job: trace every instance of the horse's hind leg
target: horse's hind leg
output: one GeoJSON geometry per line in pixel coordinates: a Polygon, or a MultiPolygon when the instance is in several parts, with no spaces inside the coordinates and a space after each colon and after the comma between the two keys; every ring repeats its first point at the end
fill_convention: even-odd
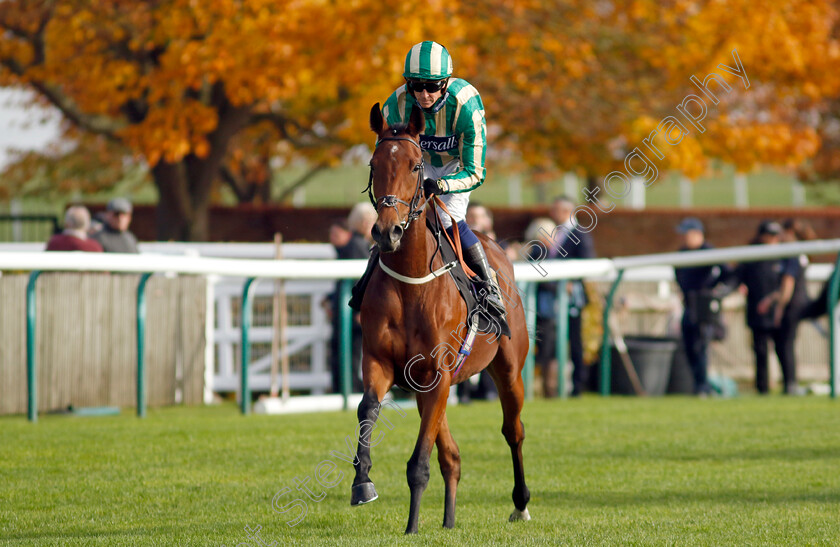
{"type": "Polygon", "coordinates": [[[520,416],[524,398],[524,387],[520,371],[513,361],[506,359],[506,355],[511,349],[502,347],[493,362],[490,368],[491,375],[497,387],[503,411],[503,421],[502,432],[511,450],[514,473],[514,487],[512,495],[515,508],[509,520],[531,520],[526,506],[530,499],[530,493],[525,481],[522,448],[525,435],[524,428],[520,416]]]}
{"type": "Polygon", "coordinates": [[[438,449],[438,459],[445,486],[445,506],[443,528],[454,528],[455,518],[456,492],[461,472],[461,462],[459,449],[449,429],[446,413],[444,414],[436,441],[436,445],[438,449]]]}
{"type": "Polygon", "coordinates": [[[371,362],[363,362],[363,368],[365,375],[365,390],[357,412],[359,424],[359,436],[356,457],[354,461],[355,475],[351,491],[351,505],[355,506],[374,501],[378,496],[369,475],[372,465],[370,453],[372,431],[381,409],[381,402],[393,384],[393,376],[386,373],[388,369],[371,362]]]}

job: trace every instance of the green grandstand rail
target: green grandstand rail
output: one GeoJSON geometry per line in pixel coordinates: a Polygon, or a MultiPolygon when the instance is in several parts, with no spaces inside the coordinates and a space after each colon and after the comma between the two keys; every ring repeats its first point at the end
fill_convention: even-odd
{"type": "Polygon", "coordinates": [[[609,319],[616,291],[622,279],[625,270],[619,269],[615,280],[612,284],[604,305],[603,318],[603,331],[600,366],[600,394],[603,396],[609,396],[611,387],[611,353],[610,336],[609,319]]]}
{"type": "Polygon", "coordinates": [[[349,405],[348,401],[352,383],[352,315],[353,311],[349,306],[351,281],[347,279],[343,279],[339,281],[339,308],[340,312],[339,323],[340,329],[339,348],[341,371],[341,391],[343,399],[343,409],[348,410],[349,405]]]}
{"type": "MultiPolygon", "coordinates": [[[[525,304],[526,320],[526,328],[532,341],[535,339],[536,320],[536,283],[532,282],[526,282],[525,286],[526,306],[525,304]]],[[[534,395],[533,391],[535,358],[534,351],[534,345],[530,344],[523,370],[523,375],[525,394],[526,399],[532,399],[534,395]]]]}
{"type": "MultiPolygon", "coordinates": [[[[557,364],[557,373],[558,377],[557,384],[558,396],[562,398],[566,398],[566,365],[568,356],[569,338],[569,295],[567,291],[568,284],[568,280],[560,280],[557,284],[557,295],[558,306],[556,326],[556,333],[555,356],[557,364]]],[[[544,382],[548,380],[548,375],[547,370],[543,370],[544,382]]]]}
{"type": "Polygon", "coordinates": [[[136,323],[137,345],[137,378],[136,382],[137,404],[137,417],[142,418],[146,416],[146,385],[145,362],[145,332],[147,312],[146,299],[146,283],[153,273],[143,273],[140,278],[137,290],[136,323]]]}
{"type": "Polygon", "coordinates": [[[249,368],[250,356],[250,345],[249,341],[252,318],[252,287],[257,278],[248,278],[244,284],[241,309],[241,355],[240,378],[240,406],[242,415],[248,415],[250,411],[249,368]]]}
{"type": "Polygon", "coordinates": [[[829,371],[830,375],[830,397],[833,399],[838,397],[838,366],[840,366],[840,357],[837,355],[840,350],[836,338],[839,333],[837,332],[836,305],[840,291],[840,262],[840,255],[839,253],[835,263],[835,267],[829,280],[829,286],[827,308],[829,323],[830,363],[829,371]]]}
{"type": "Polygon", "coordinates": [[[37,325],[36,320],[36,282],[42,271],[35,270],[31,272],[28,281],[26,299],[27,321],[27,386],[28,390],[27,395],[27,410],[29,421],[34,422],[38,421],[37,400],[36,350],[36,329],[37,325]]]}

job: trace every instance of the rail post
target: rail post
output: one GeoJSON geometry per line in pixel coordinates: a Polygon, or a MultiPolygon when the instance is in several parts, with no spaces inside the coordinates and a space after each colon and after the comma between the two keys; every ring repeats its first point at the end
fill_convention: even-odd
{"type": "Polygon", "coordinates": [[[603,314],[603,333],[600,364],[600,392],[602,396],[609,396],[611,387],[611,357],[610,332],[609,319],[614,299],[615,294],[624,274],[624,270],[619,268],[616,278],[611,287],[606,299],[603,314]]]}
{"type": "MultiPolygon", "coordinates": [[[[568,356],[569,332],[569,295],[567,291],[568,284],[568,280],[560,280],[557,284],[557,290],[558,312],[556,324],[556,335],[555,356],[557,363],[557,372],[558,376],[557,387],[558,391],[557,395],[562,398],[566,397],[566,367],[568,356]]],[[[543,371],[545,376],[544,381],[547,381],[547,371],[543,371]]]]}
{"type": "MultiPolygon", "coordinates": [[[[526,326],[531,342],[536,338],[536,282],[526,282],[525,286],[526,304],[525,308],[526,316],[526,326]]],[[[523,375],[525,394],[526,399],[532,399],[534,395],[533,388],[535,357],[533,344],[530,344],[523,370],[523,375]]]]}
{"type": "Polygon", "coordinates": [[[339,337],[339,350],[341,370],[341,391],[343,399],[343,409],[347,410],[349,406],[348,402],[351,389],[352,371],[352,310],[349,306],[350,294],[350,279],[341,279],[339,282],[339,326],[340,330],[339,337]]]}
{"type": "Polygon", "coordinates": [[[137,290],[136,323],[137,349],[137,378],[136,383],[137,415],[140,419],[146,417],[146,385],[145,362],[145,345],[146,307],[146,284],[152,273],[143,273],[140,278],[137,290]]]}
{"type": "Polygon", "coordinates": [[[42,271],[35,270],[31,272],[27,287],[26,305],[27,315],[27,374],[28,420],[34,423],[38,421],[37,400],[36,345],[36,332],[37,328],[36,315],[36,281],[42,271]]]}
{"type": "Polygon", "coordinates": [[[834,400],[838,395],[838,366],[840,366],[840,344],[837,339],[840,334],[840,329],[838,328],[837,305],[838,295],[840,295],[840,265],[840,255],[839,253],[835,263],[835,267],[829,280],[829,286],[827,308],[829,320],[830,343],[830,397],[834,400]]]}
{"type": "Polygon", "coordinates": [[[249,377],[248,371],[250,358],[250,345],[249,340],[252,317],[252,287],[257,278],[248,278],[244,284],[241,309],[241,357],[240,380],[241,387],[240,394],[240,405],[242,414],[247,416],[250,412],[250,400],[249,377]]]}

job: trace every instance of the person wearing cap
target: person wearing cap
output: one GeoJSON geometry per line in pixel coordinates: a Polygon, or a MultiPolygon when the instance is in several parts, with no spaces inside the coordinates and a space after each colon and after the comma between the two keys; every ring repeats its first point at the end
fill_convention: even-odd
{"type": "Polygon", "coordinates": [[[132,203],[124,198],[113,198],[107,205],[102,228],[92,236],[96,241],[100,243],[105,252],[126,253],[138,253],[136,237],[128,230],[132,217],[132,203]]]}
{"type": "MultiPolygon", "coordinates": [[[[686,357],[693,374],[695,395],[706,396],[712,391],[707,379],[708,353],[709,342],[715,337],[715,329],[720,323],[720,300],[730,289],[726,283],[732,272],[727,265],[704,265],[698,266],[675,268],[675,276],[684,298],[684,311],[681,323],[681,331],[686,357]]],[[[694,217],[688,217],[679,224],[677,231],[682,237],[681,252],[709,249],[714,247],[705,240],[704,226],[701,221],[694,217]]]]}
{"type": "MultiPolygon", "coordinates": [[[[423,151],[425,178],[423,186],[426,195],[437,194],[448,210],[449,216],[438,208],[444,227],[451,233],[453,223],[457,224],[466,263],[477,275],[478,293],[485,295],[483,303],[488,311],[503,316],[505,311],[500,290],[481,244],[464,219],[471,193],[485,181],[486,133],[485,110],[479,92],[467,80],[452,78],[453,62],[446,48],[437,42],[425,41],[413,46],[406,55],[403,75],[405,83],[393,92],[383,105],[383,113],[386,123],[391,126],[408,122],[413,108],[421,108],[425,119],[425,131],[419,135],[419,143],[423,151]]],[[[354,290],[350,305],[359,310],[369,272],[367,272],[354,290]]],[[[371,265],[379,257],[375,251],[371,258],[371,265]]]]}
{"type": "MultiPolygon", "coordinates": [[[[782,370],[785,394],[798,394],[794,346],[799,313],[790,306],[796,278],[800,275],[801,266],[798,257],[784,258],[740,264],[736,277],[747,291],[746,312],[746,322],[753,335],[753,345],[756,367],[756,388],[759,394],[769,393],[768,356],[768,344],[771,339],[782,370]]],[[[783,229],[778,222],[767,220],[760,222],[753,244],[773,245],[780,242],[783,229]]]]}
{"type": "Polygon", "coordinates": [[[68,208],[65,213],[64,222],[64,230],[60,233],[53,235],[48,242],[45,251],[71,251],[102,252],[103,250],[100,244],[96,241],[88,237],[87,233],[90,226],[90,213],[86,207],[79,205],[75,205],[68,208]]]}

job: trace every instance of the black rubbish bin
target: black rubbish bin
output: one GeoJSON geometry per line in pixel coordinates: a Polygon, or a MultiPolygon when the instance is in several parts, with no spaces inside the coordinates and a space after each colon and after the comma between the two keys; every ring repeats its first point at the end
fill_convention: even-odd
{"type": "MultiPolygon", "coordinates": [[[[642,336],[626,336],[624,339],[630,359],[644,391],[650,396],[660,396],[665,394],[669,383],[674,355],[678,348],[678,341],[671,338],[642,336]]],[[[611,392],[617,394],[635,394],[627,373],[617,350],[613,347],[611,392]]]]}

